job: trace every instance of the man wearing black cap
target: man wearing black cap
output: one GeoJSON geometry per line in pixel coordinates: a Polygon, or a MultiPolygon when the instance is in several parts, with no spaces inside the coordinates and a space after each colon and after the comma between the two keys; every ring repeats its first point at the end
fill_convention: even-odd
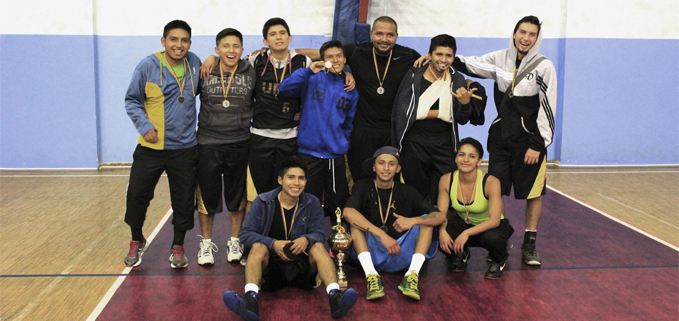
{"type": "Polygon", "coordinates": [[[384,296],[384,289],[378,272],[394,272],[408,268],[399,288],[405,295],[416,300],[420,300],[420,293],[418,289],[418,274],[426,258],[432,258],[438,246],[436,241],[432,242],[433,227],[437,226],[445,221],[445,216],[424,199],[414,188],[393,179],[401,169],[399,162],[400,154],[395,147],[386,146],[378,149],[371,158],[363,162],[363,170],[367,173],[375,173],[375,179],[366,179],[356,182],[351,195],[347,201],[344,210],[344,218],[350,223],[353,240],[352,259],[359,261],[367,277],[367,300],[377,299],[384,296]]]}

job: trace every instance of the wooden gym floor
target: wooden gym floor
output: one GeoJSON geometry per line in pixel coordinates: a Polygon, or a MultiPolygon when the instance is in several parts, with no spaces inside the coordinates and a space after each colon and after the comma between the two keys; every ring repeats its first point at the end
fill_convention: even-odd
{"type": "MultiPolygon", "coordinates": [[[[348,267],[349,284],[359,292],[359,301],[344,319],[349,320],[435,320],[468,319],[633,320],[637,319],[678,320],[679,311],[679,167],[669,167],[548,168],[548,184],[551,188],[545,196],[537,243],[544,265],[536,269],[520,263],[524,203],[505,196],[507,215],[516,231],[511,240],[514,244],[504,275],[500,280],[484,280],[485,251],[474,248],[467,273],[455,274],[449,272],[446,259],[440,254],[426,263],[420,274],[421,302],[415,302],[404,297],[396,288],[403,273],[382,274],[387,296],[375,302],[365,301],[365,279],[361,270],[348,267]]],[[[170,203],[166,177],[162,177],[148,212],[144,233],[152,241],[141,265],[133,269],[125,268],[123,260],[128,248],[130,232],[123,219],[129,169],[115,168],[96,171],[0,171],[0,320],[238,320],[221,302],[221,294],[228,289],[243,292],[243,267],[225,262],[228,218],[225,214],[215,220],[216,264],[209,269],[196,264],[199,228],[188,231],[186,239],[189,267],[182,271],[171,270],[168,260],[173,228],[167,219],[170,203]]],[[[261,293],[260,316],[266,320],[313,320],[330,319],[324,290],[304,291],[287,289],[282,291],[261,293]]]]}

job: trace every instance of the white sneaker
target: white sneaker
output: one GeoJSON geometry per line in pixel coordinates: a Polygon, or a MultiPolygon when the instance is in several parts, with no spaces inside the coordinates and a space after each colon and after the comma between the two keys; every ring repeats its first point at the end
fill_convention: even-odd
{"type": "Polygon", "coordinates": [[[208,241],[200,235],[198,236],[202,238],[200,242],[200,248],[198,254],[198,261],[197,259],[199,265],[214,265],[214,257],[212,253],[213,251],[216,252],[219,250],[215,243],[208,241]]]}
{"type": "Polygon", "coordinates": [[[242,245],[239,240],[233,241],[229,240],[227,243],[227,252],[228,250],[227,258],[228,262],[232,262],[241,260],[243,250],[242,245]]]}

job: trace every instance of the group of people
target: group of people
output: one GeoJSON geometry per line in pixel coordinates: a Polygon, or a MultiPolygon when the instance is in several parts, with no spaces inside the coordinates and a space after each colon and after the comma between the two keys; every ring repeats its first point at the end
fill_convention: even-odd
{"type": "Polygon", "coordinates": [[[509,195],[513,185],[516,199],[526,199],[526,230],[522,247],[522,261],[528,265],[541,265],[535,243],[545,186],[546,150],[553,138],[556,101],[556,74],[551,62],[538,53],[542,37],[538,18],[527,15],[517,23],[508,48],[478,57],[458,56],[454,37],[443,34],[432,38],[427,56],[397,44],[397,23],[387,15],[376,19],[371,27],[371,43],[349,44],[329,40],[318,49],[289,49],[292,34],[282,18],[270,18],[261,30],[267,50],[257,51],[243,59],[243,38],[238,30],[227,27],[217,35],[215,53],[203,63],[190,51],[191,29],[185,21],[176,20],[166,24],[161,42],[165,49],[146,57],[136,68],[125,98],[127,112],[140,134],[130,175],[125,217],[133,236],[125,263],[129,268],[139,265],[147,245],[142,230],[146,211],[161,173],[167,173],[172,201],[174,236],[169,260],[172,268],[184,268],[189,265],[184,253],[185,232],[194,227],[194,211],[198,209],[201,234],[198,264],[213,264],[217,246],[211,241],[215,214],[222,212],[222,196],[230,215],[231,236],[227,244],[227,261],[239,261],[246,267],[244,295],[227,290],[222,298],[227,307],[246,320],[259,320],[259,289],[277,289],[289,285],[310,289],[325,284],[333,319],[345,316],[358,299],[355,289],[340,290],[333,261],[325,246],[324,218],[340,207],[354,241],[349,255],[364,271],[367,282],[366,299],[372,300],[385,296],[380,274],[406,270],[399,289],[405,296],[420,301],[419,276],[422,264],[439,250],[452,259],[451,268],[455,273],[465,271],[472,246],[488,249],[488,280],[501,277],[511,246],[512,227],[504,216],[503,195],[509,195]],[[487,98],[484,87],[460,74],[495,80],[494,96],[498,115],[490,127],[488,140],[489,162],[488,174],[479,170],[484,148],[473,138],[459,139],[458,124],[483,125],[487,98]],[[350,194],[345,161],[354,183],[350,194]],[[196,118],[197,95],[202,103],[196,118]]]}

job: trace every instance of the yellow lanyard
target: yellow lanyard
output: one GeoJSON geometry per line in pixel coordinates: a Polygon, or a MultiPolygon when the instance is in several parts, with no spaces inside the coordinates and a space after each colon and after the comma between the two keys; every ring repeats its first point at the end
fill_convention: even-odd
{"type": "Polygon", "coordinates": [[[223,95],[225,99],[227,98],[230,87],[235,74],[237,70],[238,65],[236,65],[236,67],[231,74],[229,80],[228,85],[225,89],[224,84],[222,66],[220,62],[220,75],[221,83],[223,90],[223,95]]]}
{"type": "Polygon", "coordinates": [[[392,196],[393,196],[394,183],[392,182],[391,190],[387,206],[386,214],[383,214],[384,211],[383,211],[381,203],[381,199],[379,194],[379,190],[377,186],[376,181],[374,181],[375,186],[377,193],[378,203],[380,215],[383,226],[386,226],[386,222],[388,218],[389,214],[389,208],[391,205],[392,196]]]}
{"type": "Polygon", "coordinates": [[[279,193],[278,198],[279,202],[283,221],[284,229],[286,237],[286,240],[289,240],[292,227],[293,226],[297,211],[299,202],[296,203],[291,222],[290,226],[290,230],[288,230],[285,213],[285,209],[284,208],[281,200],[280,199],[280,195],[279,193]]]}
{"type": "Polygon", "coordinates": [[[381,79],[379,73],[379,72],[377,64],[376,57],[375,49],[373,47],[373,55],[376,73],[380,87],[382,87],[387,74],[391,59],[393,52],[393,50],[390,51],[389,58],[383,75],[381,79]]]}
{"type": "Polygon", "coordinates": [[[445,82],[446,78],[447,72],[444,71],[444,72],[443,76],[439,78],[440,77],[437,77],[433,71],[433,70],[430,63],[429,68],[429,70],[434,78],[438,81],[439,80],[443,79],[445,82]]]}

